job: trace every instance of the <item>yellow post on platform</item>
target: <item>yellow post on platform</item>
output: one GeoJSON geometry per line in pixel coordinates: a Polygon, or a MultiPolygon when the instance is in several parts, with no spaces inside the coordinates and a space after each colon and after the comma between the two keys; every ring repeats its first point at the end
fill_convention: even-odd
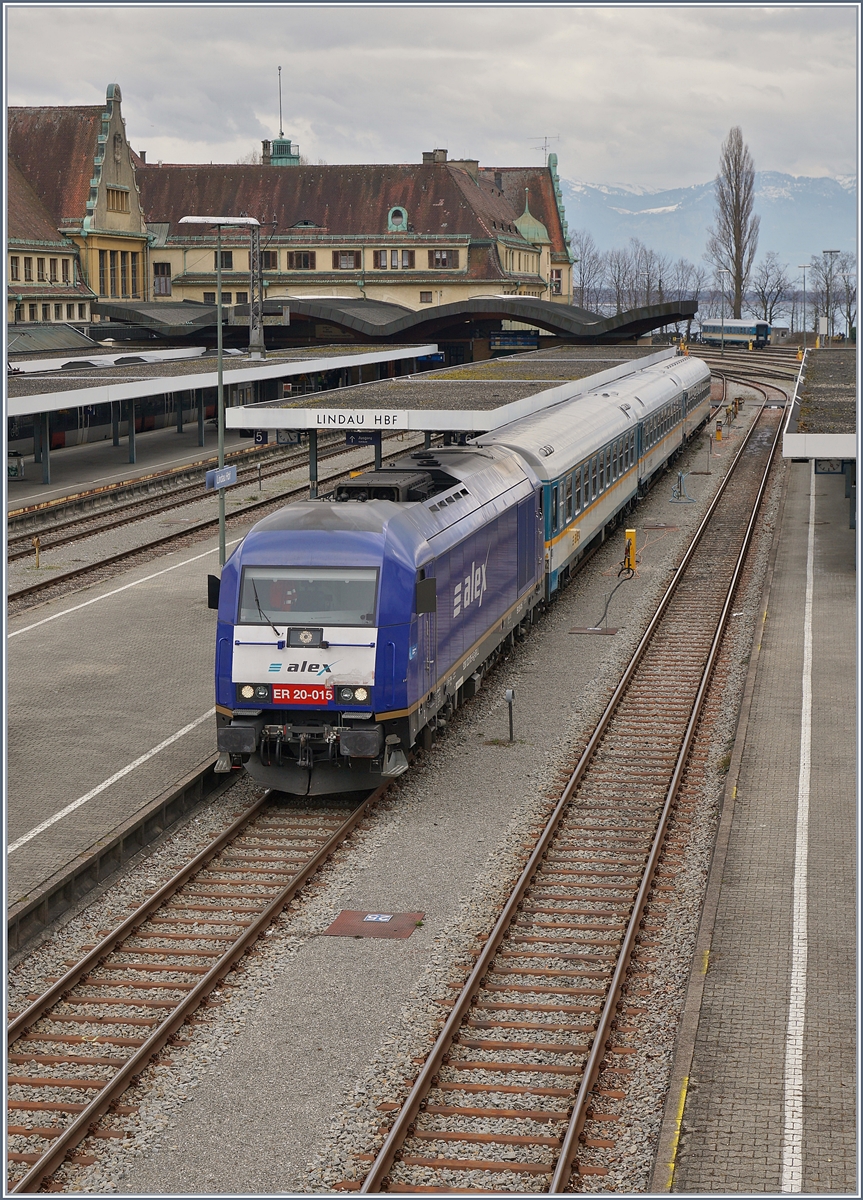
{"type": "Polygon", "coordinates": [[[716,423],[716,428],[715,439],[718,443],[722,441],[722,423],[719,419],[716,423]]]}
{"type": "Polygon", "coordinates": [[[634,572],[636,568],[636,529],[627,529],[625,532],[625,543],[624,568],[634,572]]]}

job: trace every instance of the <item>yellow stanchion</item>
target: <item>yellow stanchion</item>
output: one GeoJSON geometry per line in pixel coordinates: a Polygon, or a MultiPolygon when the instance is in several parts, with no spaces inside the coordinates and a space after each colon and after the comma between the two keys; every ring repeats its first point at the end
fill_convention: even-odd
{"type": "Polygon", "coordinates": [[[718,420],[716,424],[715,440],[718,442],[722,442],[722,421],[718,420]]]}
{"type": "Polygon", "coordinates": [[[630,570],[634,572],[636,568],[636,529],[627,529],[625,532],[625,551],[623,565],[625,569],[630,570]]]}

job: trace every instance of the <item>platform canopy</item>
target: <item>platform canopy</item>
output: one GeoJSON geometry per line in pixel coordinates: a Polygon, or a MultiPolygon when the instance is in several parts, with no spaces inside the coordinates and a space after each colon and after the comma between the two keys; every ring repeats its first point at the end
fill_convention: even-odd
{"type": "MultiPolygon", "coordinates": [[[[231,407],[225,415],[228,429],[356,431],[486,432],[596,389],[648,366],[677,356],[675,348],[668,348],[577,378],[547,388],[542,378],[475,378],[474,368],[485,365],[493,369],[495,361],[471,365],[471,378],[458,378],[459,370],[428,373],[348,387],[310,397],[231,407]]],[[[565,348],[534,355],[517,357],[515,370],[528,358],[525,373],[538,363],[561,364],[565,348]]]]}

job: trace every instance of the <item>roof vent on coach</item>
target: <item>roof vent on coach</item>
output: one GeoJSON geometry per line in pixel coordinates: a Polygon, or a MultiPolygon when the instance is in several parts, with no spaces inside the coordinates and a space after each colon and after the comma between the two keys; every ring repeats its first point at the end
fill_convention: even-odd
{"type": "Polygon", "coordinates": [[[384,470],[364,472],[336,486],[332,498],[337,501],[350,501],[386,500],[394,502],[424,501],[435,491],[435,485],[431,475],[423,471],[406,471],[384,470]]]}
{"type": "Polygon", "coordinates": [[[540,456],[544,457],[548,457],[554,453],[554,447],[548,444],[539,448],[539,452],[540,456]]]}

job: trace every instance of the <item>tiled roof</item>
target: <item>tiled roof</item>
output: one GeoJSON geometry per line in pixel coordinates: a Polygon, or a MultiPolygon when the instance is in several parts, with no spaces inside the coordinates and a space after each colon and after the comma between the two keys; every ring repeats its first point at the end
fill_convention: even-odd
{"type": "Polygon", "coordinates": [[[523,213],[525,204],[525,189],[529,189],[529,204],[531,213],[545,225],[551,239],[552,253],[566,254],[566,246],[551,173],[548,168],[543,167],[480,168],[480,176],[483,181],[494,183],[496,177],[500,178],[504,196],[518,217],[523,213]]]}
{"type": "Polygon", "coordinates": [[[99,135],[105,105],[59,107],[11,107],[7,110],[9,155],[14,159],[57,225],[63,218],[84,219],[99,135]]]}
{"type": "Polygon", "coordinates": [[[8,213],[8,238],[29,241],[62,243],[63,240],[51,215],[22,174],[15,162],[10,159],[8,165],[7,209],[8,213]]]}
{"type": "Polygon", "coordinates": [[[514,212],[508,200],[482,179],[476,181],[466,168],[451,164],[272,167],[252,165],[216,166],[140,166],[136,172],[144,210],[149,222],[170,222],[172,237],[180,232],[176,224],[183,215],[253,215],[263,222],[277,222],[277,234],[294,233],[302,221],[314,223],[306,231],[342,235],[387,235],[390,210],[403,206],[411,232],[442,236],[468,235],[474,238],[492,238],[501,232],[519,239],[514,221],[523,209],[514,212]]]}

